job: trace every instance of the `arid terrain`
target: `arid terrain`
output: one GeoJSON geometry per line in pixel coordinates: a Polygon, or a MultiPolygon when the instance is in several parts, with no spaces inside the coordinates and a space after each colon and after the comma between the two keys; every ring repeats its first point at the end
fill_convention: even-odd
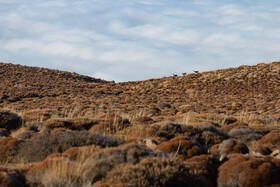
{"type": "Polygon", "coordinates": [[[248,66],[188,74],[139,81],[118,83],[62,71],[4,63],[0,64],[0,186],[83,186],[102,187],[113,186],[117,187],[126,186],[252,186],[280,186],[280,62],[272,62],[248,66]]]}

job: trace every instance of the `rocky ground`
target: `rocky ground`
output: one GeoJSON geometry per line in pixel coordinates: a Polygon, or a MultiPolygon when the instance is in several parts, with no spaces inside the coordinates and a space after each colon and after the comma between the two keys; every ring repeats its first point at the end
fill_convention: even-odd
{"type": "Polygon", "coordinates": [[[254,66],[244,66],[200,73],[186,74],[142,81],[116,83],[62,71],[0,63],[0,186],[142,186],[280,186],[280,61],[266,64],[262,63],[254,66]]]}

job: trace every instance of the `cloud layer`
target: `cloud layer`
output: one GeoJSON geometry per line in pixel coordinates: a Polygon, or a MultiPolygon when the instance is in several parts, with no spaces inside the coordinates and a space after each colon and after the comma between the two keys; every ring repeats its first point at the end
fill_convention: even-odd
{"type": "Polygon", "coordinates": [[[279,1],[273,0],[266,2],[262,1],[236,0],[223,1],[215,0],[192,0],[188,1],[172,0],[132,0],[128,1],[122,0],[115,1],[111,0],[38,0],[34,1],[28,0],[0,0],[0,21],[1,25],[0,32],[0,61],[65,70],[110,80],[120,81],[139,80],[172,75],[195,70],[203,71],[256,63],[280,60],[280,16],[279,1]]]}

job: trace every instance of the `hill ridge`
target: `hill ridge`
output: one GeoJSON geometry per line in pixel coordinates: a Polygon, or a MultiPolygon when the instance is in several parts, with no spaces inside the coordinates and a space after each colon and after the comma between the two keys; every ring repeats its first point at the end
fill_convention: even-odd
{"type": "Polygon", "coordinates": [[[149,107],[156,107],[160,108],[164,103],[170,104],[173,108],[182,113],[191,112],[204,112],[232,114],[237,113],[248,112],[254,114],[263,114],[280,115],[279,101],[280,97],[280,62],[273,62],[271,63],[262,63],[252,66],[243,66],[199,73],[194,73],[183,76],[175,76],[165,77],[158,79],[150,79],[142,81],[134,81],[115,83],[92,78],[92,81],[99,80],[96,82],[88,82],[76,74],[55,70],[49,70],[45,68],[37,68],[33,69],[25,66],[6,64],[0,63],[0,77],[1,83],[0,98],[3,105],[21,110],[31,108],[41,108],[50,107],[71,109],[78,105],[82,108],[97,110],[109,110],[113,106],[118,110],[124,112],[138,110],[149,107]],[[42,74],[37,74],[33,77],[18,72],[14,73],[4,71],[3,67],[7,67],[14,69],[28,69],[42,74]],[[44,77],[43,71],[52,72],[49,78],[44,77]],[[25,102],[38,103],[25,106],[25,102]],[[34,98],[40,101],[32,101],[25,98],[34,98]],[[56,106],[49,101],[55,98],[56,106]],[[61,73],[67,75],[66,78],[61,73]],[[19,74],[26,78],[24,79],[19,74]]]}

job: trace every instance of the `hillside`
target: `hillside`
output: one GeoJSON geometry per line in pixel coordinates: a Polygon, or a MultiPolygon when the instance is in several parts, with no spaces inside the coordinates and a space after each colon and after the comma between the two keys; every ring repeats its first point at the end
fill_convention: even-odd
{"type": "Polygon", "coordinates": [[[280,62],[272,62],[206,72],[139,81],[116,83],[63,71],[42,68],[0,63],[0,185],[5,186],[108,186],[112,185],[125,186],[237,186],[270,186],[280,184],[280,105],[280,62]]]}
{"type": "MultiPolygon", "coordinates": [[[[279,102],[280,96],[280,61],[267,64],[259,64],[255,66],[242,66],[240,67],[186,75],[184,76],[175,76],[158,79],[152,79],[144,81],[132,82],[114,83],[62,71],[8,64],[0,64],[0,81],[1,86],[0,91],[2,105],[20,111],[37,108],[57,108],[69,110],[78,105],[82,108],[106,110],[114,106],[114,110],[121,112],[128,112],[151,107],[156,107],[162,109],[167,103],[170,108],[175,109],[182,113],[190,112],[204,113],[208,112],[213,113],[236,114],[246,113],[251,114],[276,115],[280,114],[279,102]]],[[[168,114],[172,111],[163,111],[168,114]]],[[[80,111],[82,114],[86,111],[80,111]]]]}

